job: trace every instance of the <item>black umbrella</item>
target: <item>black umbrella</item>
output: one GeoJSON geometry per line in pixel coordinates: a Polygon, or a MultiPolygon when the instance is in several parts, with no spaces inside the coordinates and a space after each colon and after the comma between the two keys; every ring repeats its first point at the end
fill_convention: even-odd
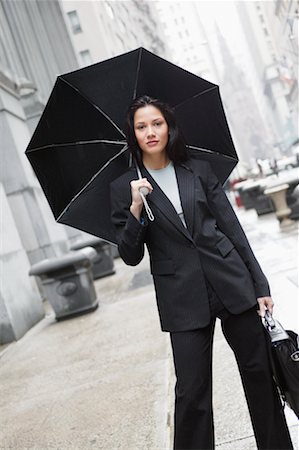
{"type": "Polygon", "coordinates": [[[112,180],[119,176],[129,167],[129,157],[123,129],[126,110],[133,99],[144,94],[160,99],[174,107],[179,124],[191,152],[199,157],[210,161],[219,180],[223,183],[227,178],[238,161],[221,101],[218,86],[195,75],[151,53],[143,48],[135,50],[102,62],[58,77],[45,109],[26,151],[27,156],[40,182],[56,220],[112,242],[116,242],[110,219],[109,185],[112,180]]]}
{"type": "Polygon", "coordinates": [[[271,316],[271,315],[267,310],[264,320],[264,324],[271,341],[271,353],[270,357],[271,361],[274,379],[279,389],[282,399],[286,402],[299,418],[299,345],[298,336],[294,331],[284,330],[281,324],[271,316]]]}

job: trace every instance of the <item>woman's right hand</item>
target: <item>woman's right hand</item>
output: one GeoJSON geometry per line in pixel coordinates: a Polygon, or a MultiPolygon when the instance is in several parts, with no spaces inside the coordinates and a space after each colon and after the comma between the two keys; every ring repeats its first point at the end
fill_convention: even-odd
{"type": "Polygon", "coordinates": [[[131,190],[132,202],[130,208],[131,213],[132,213],[139,222],[140,218],[140,217],[143,206],[143,202],[139,191],[141,187],[142,188],[147,188],[150,194],[152,192],[153,188],[146,178],[131,181],[130,186],[131,184],[131,190]]]}

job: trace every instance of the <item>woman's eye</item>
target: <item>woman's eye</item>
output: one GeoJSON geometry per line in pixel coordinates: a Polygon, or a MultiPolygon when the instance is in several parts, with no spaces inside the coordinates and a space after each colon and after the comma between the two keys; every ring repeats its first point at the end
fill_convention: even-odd
{"type": "Polygon", "coordinates": [[[155,125],[158,126],[162,125],[162,122],[156,122],[155,125]]]}
{"type": "Polygon", "coordinates": [[[136,128],[139,130],[140,130],[144,128],[145,127],[141,125],[136,128]]]}

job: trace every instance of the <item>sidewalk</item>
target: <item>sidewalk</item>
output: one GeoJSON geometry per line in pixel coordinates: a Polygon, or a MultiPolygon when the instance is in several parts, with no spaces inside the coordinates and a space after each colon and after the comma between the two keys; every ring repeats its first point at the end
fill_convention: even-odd
{"type": "MultiPolygon", "coordinates": [[[[98,449],[109,450],[167,450],[171,448],[174,379],[168,333],[161,333],[160,329],[147,257],[135,268],[125,266],[120,259],[116,260],[116,275],[95,281],[100,307],[91,314],[56,323],[51,309],[48,304],[46,318],[33,328],[20,340],[0,350],[0,378],[1,382],[0,413],[1,418],[0,449],[27,450],[67,449],[80,450],[98,449]]],[[[270,282],[275,303],[276,316],[286,328],[292,328],[298,332],[298,278],[297,274],[298,230],[281,233],[274,214],[270,214],[257,218],[254,211],[238,210],[238,214],[258,259],[270,282]]],[[[214,404],[216,439],[217,447],[222,450],[247,450],[256,449],[246,405],[234,359],[217,323],[214,344],[214,404]]],[[[294,414],[288,410],[287,416],[295,447],[298,448],[298,422],[294,414]]]]}
{"type": "MultiPolygon", "coordinates": [[[[274,213],[258,217],[253,209],[248,211],[240,209],[236,211],[257,258],[270,283],[272,296],[275,303],[275,317],[279,319],[285,328],[299,332],[298,314],[299,310],[298,299],[298,227],[291,231],[281,233],[274,213]]],[[[255,450],[256,446],[242,388],[233,354],[223,336],[218,322],[216,329],[214,347],[214,406],[216,443],[220,450],[255,450]]],[[[298,449],[298,421],[294,413],[286,407],[286,414],[295,448],[298,449]]]]}

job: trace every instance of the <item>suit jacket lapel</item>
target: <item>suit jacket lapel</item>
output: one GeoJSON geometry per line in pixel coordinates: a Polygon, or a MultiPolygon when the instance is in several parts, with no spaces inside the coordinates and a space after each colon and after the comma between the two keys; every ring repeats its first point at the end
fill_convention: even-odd
{"type": "MultiPolygon", "coordinates": [[[[168,219],[177,229],[177,230],[185,235],[188,239],[192,241],[192,237],[188,229],[186,229],[178,215],[173,205],[165,194],[146,169],[142,168],[141,173],[142,171],[143,176],[147,178],[154,188],[152,193],[148,197],[147,199],[149,203],[153,203],[168,219]]],[[[190,200],[186,201],[188,193],[185,188],[185,187],[190,185],[184,181],[185,175],[189,180],[189,176],[184,174],[187,170],[181,167],[179,171],[180,173],[178,179],[177,169],[176,167],[176,171],[178,182],[179,183],[183,181],[183,189],[179,184],[179,191],[180,193],[183,211],[185,215],[184,203],[187,204],[190,200]],[[183,200],[181,192],[182,190],[183,196],[183,200]]],[[[186,222],[188,227],[189,223],[189,218],[187,218],[186,222]]],[[[192,213],[190,214],[188,210],[189,217],[191,217],[192,213]]],[[[190,178],[193,179],[192,175],[190,178]]]]}
{"type": "Polygon", "coordinates": [[[184,214],[185,219],[188,229],[192,237],[193,234],[194,220],[194,192],[195,194],[194,177],[193,173],[187,166],[177,165],[175,167],[178,184],[181,201],[182,207],[184,214]]]}

